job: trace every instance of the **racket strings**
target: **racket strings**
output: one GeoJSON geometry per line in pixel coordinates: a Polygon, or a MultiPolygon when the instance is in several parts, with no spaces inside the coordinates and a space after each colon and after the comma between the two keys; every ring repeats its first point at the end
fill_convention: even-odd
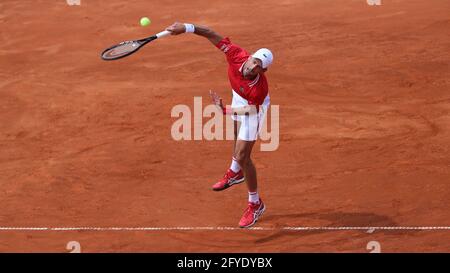
{"type": "Polygon", "coordinates": [[[107,59],[113,59],[130,53],[136,50],[140,47],[141,44],[137,41],[125,41],[123,42],[122,42],[116,46],[108,50],[103,53],[103,57],[107,59]]]}

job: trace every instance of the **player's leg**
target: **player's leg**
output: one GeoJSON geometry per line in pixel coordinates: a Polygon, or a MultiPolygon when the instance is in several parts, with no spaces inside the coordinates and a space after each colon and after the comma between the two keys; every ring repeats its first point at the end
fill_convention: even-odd
{"type": "Polygon", "coordinates": [[[248,206],[244,214],[239,223],[239,227],[249,227],[256,223],[256,222],[265,210],[265,206],[260,197],[257,191],[258,187],[257,182],[257,176],[256,169],[251,159],[251,154],[255,141],[246,141],[238,139],[236,143],[235,157],[240,165],[243,169],[248,190],[249,196],[248,202],[249,200],[248,206]]]}
{"type": "MultiPolygon", "coordinates": [[[[225,176],[212,186],[213,190],[218,191],[220,191],[228,188],[232,186],[233,185],[241,183],[245,180],[244,174],[241,167],[238,162],[235,158],[236,157],[232,156],[231,164],[229,168],[224,175],[225,176]]],[[[234,134],[233,155],[235,150],[238,133],[238,129],[240,125],[240,121],[234,120],[234,134]]]]}
{"type": "Polygon", "coordinates": [[[249,192],[256,192],[257,188],[257,181],[256,170],[251,160],[251,152],[254,145],[255,141],[247,141],[239,139],[236,142],[234,156],[240,166],[242,166],[246,179],[246,183],[249,190],[249,192]]]}
{"type": "Polygon", "coordinates": [[[247,185],[248,191],[253,193],[257,192],[257,178],[256,169],[253,163],[251,158],[249,158],[245,169],[244,174],[247,178],[248,176],[248,181],[247,185]]]}

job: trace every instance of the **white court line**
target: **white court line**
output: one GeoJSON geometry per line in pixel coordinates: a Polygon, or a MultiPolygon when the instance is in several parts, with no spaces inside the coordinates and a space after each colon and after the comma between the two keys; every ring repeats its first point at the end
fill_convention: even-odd
{"type": "Polygon", "coordinates": [[[318,227],[296,226],[290,227],[253,227],[245,229],[237,227],[0,227],[0,231],[100,231],[104,232],[109,231],[230,231],[245,230],[268,231],[347,231],[361,230],[371,232],[378,230],[389,231],[397,230],[410,231],[450,231],[450,226],[388,226],[374,227],[366,226],[368,227],[360,226],[337,227],[329,226],[318,227]]]}

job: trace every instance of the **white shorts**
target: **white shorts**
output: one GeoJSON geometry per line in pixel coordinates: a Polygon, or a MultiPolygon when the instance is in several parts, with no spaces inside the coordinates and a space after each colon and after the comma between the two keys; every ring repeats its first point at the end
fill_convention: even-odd
{"type": "MultiPolygon", "coordinates": [[[[248,141],[253,141],[257,140],[257,139],[269,106],[270,104],[270,98],[267,94],[262,106],[260,104],[258,113],[251,114],[247,115],[232,115],[232,119],[240,122],[240,125],[238,133],[238,139],[248,141]]],[[[249,105],[247,100],[243,98],[232,89],[232,102],[231,107],[236,108],[245,106],[249,105]]]]}

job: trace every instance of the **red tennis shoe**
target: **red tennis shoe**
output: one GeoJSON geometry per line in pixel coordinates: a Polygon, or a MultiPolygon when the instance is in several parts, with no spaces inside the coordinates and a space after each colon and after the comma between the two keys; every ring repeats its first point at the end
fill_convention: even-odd
{"type": "Polygon", "coordinates": [[[212,187],[214,191],[220,191],[228,188],[232,186],[233,185],[241,183],[245,180],[242,170],[236,173],[234,172],[230,169],[228,169],[223,178],[215,184],[212,187]]]}
{"type": "Polygon", "coordinates": [[[259,203],[254,203],[248,202],[248,206],[243,215],[238,225],[242,228],[246,228],[250,227],[254,225],[265,210],[265,206],[261,199],[259,199],[259,203]]]}

